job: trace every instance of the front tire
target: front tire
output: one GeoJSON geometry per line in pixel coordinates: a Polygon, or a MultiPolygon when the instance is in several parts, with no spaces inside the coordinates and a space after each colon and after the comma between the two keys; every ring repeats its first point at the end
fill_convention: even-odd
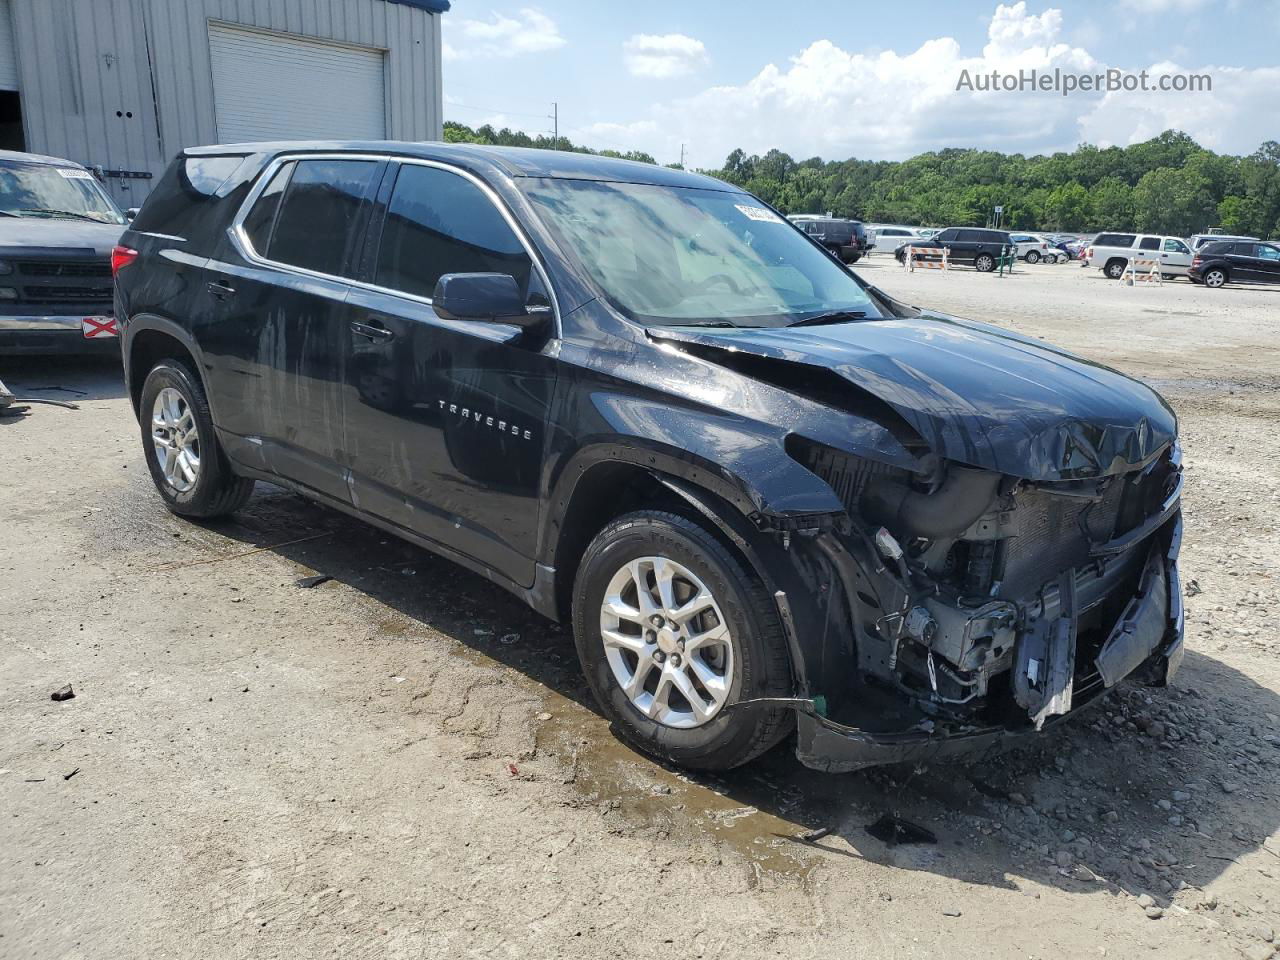
{"type": "Polygon", "coordinates": [[[697,523],[676,514],[642,510],[614,520],[597,535],[584,553],[574,585],[573,616],[575,642],[586,678],[598,702],[623,739],[643,751],[691,769],[726,770],[747,763],[776,744],[790,730],[793,717],[785,708],[732,708],[740,700],[791,695],[786,645],[778,615],[762,582],[733,552],[697,523]]]}
{"type": "Polygon", "coordinates": [[[217,440],[205,392],[199,377],[184,363],[175,359],[165,359],[150,370],[142,388],[139,415],[145,458],[155,486],[169,510],[184,517],[211,518],[229,514],[244,504],[252,493],[254,481],[233,475],[217,440]]]}

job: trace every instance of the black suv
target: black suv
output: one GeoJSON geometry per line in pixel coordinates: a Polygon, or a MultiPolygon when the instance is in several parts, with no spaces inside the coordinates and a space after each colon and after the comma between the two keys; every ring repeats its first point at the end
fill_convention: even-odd
{"type": "Polygon", "coordinates": [[[115,290],[127,379],[154,485],[171,511],[194,518],[226,514],[246,502],[257,479],[282,485],[454,559],[572,628],[588,683],[619,732],[641,748],[691,767],[725,769],[752,759],[796,728],[803,762],[828,771],[994,746],[1064,715],[1132,674],[1163,683],[1178,666],[1183,642],[1178,573],[1180,467],[1174,413],[1149,387],[1013,332],[910,307],[867,285],[765,204],[727,183],[661,167],[575,154],[453,145],[372,142],[226,146],[188,150],[173,162],[122,239],[115,290]]]}
{"type": "Polygon", "coordinates": [[[798,215],[790,218],[797,226],[846,264],[855,263],[872,248],[863,225],[860,221],[808,215],[798,215]]]}
{"type": "Polygon", "coordinates": [[[948,262],[970,265],[980,272],[994,271],[1001,255],[1013,253],[1015,246],[1009,234],[1000,230],[960,227],[950,227],[940,231],[931,238],[910,240],[896,248],[895,257],[901,262],[905,259],[907,248],[946,248],[948,262]]]}
{"type": "Polygon", "coordinates": [[[1188,274],[1193,283],[1202,283],[1209,288],[1219,288],[1230,281],[1252,283],[1280,284],[1280,243],[1233,240],[1204,243],[1194,254],[1188,274]]]}

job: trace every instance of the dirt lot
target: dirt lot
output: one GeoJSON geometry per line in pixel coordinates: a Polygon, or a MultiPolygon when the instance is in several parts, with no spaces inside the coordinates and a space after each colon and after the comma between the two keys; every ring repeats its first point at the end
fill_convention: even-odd
{"type": "Polygon", "coordinates": [[[0,377],[21,394],[77,400],[79,411],[37,406],[27,418],[0,422],[0,958],[313,957],[990,957],[1270,957],[1280,918],[1280,644],[1273,617],[1280,592],[1280,291],[1193,288],[1184,282],[1128,290],[1074,266],[1040,266],[1004,279],[967,272],[906,274],[880,256],[859,271],[897,296],[1045,337],[1157,384],[1181,415],[1188,476],[1184,576],[1188,582],[1189,652],[1175,688],[1116,693],[1080,723],[998,763],[825,777],[803,770],[784,749],[729,777],[685,777],[620,747],[587,698],[568,636],[477,577],[352,521],[265,486],[234,522],[197,526],[169,516],[151,490],[130,408],[111,364],[0,361],[0,377]],[[937,845],[886,846],[864,830],[887,810],[937,833],[937,845]],[[813,846],[795,837],[820,826],[834,831],[813,846]],[[294,581],[315,572],[334,579],[309,590],[294,581]],[[76,699],[52,703],[49,693],[69,682],[76,699]]]}

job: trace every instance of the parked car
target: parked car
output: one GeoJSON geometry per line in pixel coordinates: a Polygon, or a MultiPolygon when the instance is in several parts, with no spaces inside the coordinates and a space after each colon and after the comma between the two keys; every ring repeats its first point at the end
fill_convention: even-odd
{"type": "Polygon", "coordinates": [[[186,150],[169,166],[116,250],[116,296],[128,392],[139,420],[144,457],[162,502],[177,515],[207,519],[242,507],[258,479],[277,483],[459,562],[572,628],[587,682],[616,729],[635,746],[688,767],[724,769],[749,761],[796,729],[801,761],[829,772],[980,750],[1034,733],[1128,680],[1165,683],[1181,661],[1180,466],[1174,413],[1152,388],[1019,333],[902,304],[842,267],[814,240],[738,187],[682,171],[588,155],[461,145],[362,142],[217,146],[186,150]]]}
{"type": "Polygon", "coordinates": [[[1205,244],[1196,252],[1187,276],[1193,281],[1212,288],[1219,288],[1229,282],[1264,283],[1280,283],[1280,244],[1251,241],[1230,240],[1205,244]]]}
{"type": "Polygon", "coordinates": [[[1014,245],[1008,233],[1000,230],[949,227],[926,239],[909,240],[897,247],[895,257],[901,262],[905,259],[907,247],[934,249],[943,248],[947,250],[948,262],[971,265],[980,272],[994,271],[1002,254],[1012,249],[1014,245]]]}
{"type": "Polygon", "coordinates": [[[1055,264],[1060,259],[1066,259],[1047,239],[1039,235],[1018,233],[1010,233],[1011,241],[1015,244],[1017,257],[1030,264],[1034,264],[1043,260],[1055,264]]]}
{"type": "Polygon", "coordinates": [[[1116,233],[1100,233],[1085,252],[1086,264],[1096,264],[1109,278],[1118,279],[1123,276],[1130,260],[1158,260],[1161,275],[1166,278],[1185,276],[1191,264],[1192,254],[1186,242],[1179,238],[1170,236],[1116,233]]]}
{"type": "Polygon", "coordinates": [[[860,221],[846,219],[822,217],[810,215],[795,215],[789,218],[798,227],[835,255],[843,262],[849,264],[855,263],[870,251],[874,245],[860,221]]]}
{"type": "Polygon", "coordinates": [[[0,150],[0,354],[79,353],[115,353],[119,348],[112,308],[111,252],[127,220],[90,171],[71,160],[0,150]]]}
{"type": "Polygon", "coordinates": [[[1188,243],[1193,253],[1200,250],[1203,246],[1209,243],[1232,241],[1247,241],[1260,242],[1260,238],[1254,237],[1214,234],[1196,234],[1188,238],[1188,243]]]}
{"type": "Polygon", "coordinates": [[[877,224],[866,228],[873,236],[875,245],[884,250],[895,250],[904,241],[916,239],[931,235],[933,231],[923,231],[918,228],[896,225],[885,225],[877,224]]]}

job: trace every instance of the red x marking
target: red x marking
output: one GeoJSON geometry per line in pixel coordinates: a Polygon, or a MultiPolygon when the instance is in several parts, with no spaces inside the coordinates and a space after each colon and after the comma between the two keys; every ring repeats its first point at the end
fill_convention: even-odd
{"type": "Polygon", "coordinates": [[[118,330],[115,318],[111,317],[84,317],[82,321],[82,330],[84,338],[89,339],[100,337],[118,337],[118,330]]]}

